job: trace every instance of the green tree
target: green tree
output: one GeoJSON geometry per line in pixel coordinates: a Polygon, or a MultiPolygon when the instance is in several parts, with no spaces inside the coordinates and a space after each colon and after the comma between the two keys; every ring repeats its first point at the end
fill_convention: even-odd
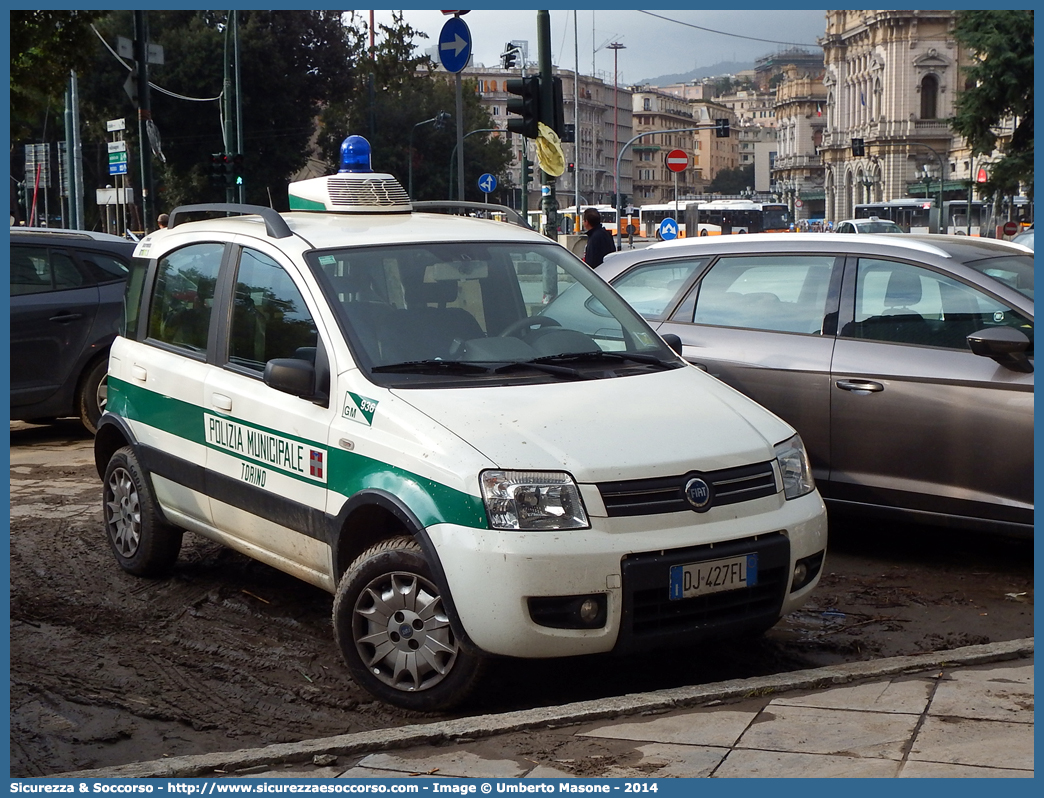
{"type": "Polygon", "coordinates": [[[1034,59],[1033,10],[999,10],[995,11],[959,11],[956,16],[955,39],[974,53],[974,63],[965,69],[966,89],[957,96],[955,117],[950,121],[953,129],[965,137],[975,155],[990,154],[998,148],[1000,127],[1010,120],[1015,120],[1010,138],[1003,146],[1003,158],[992,166],[989,182],[984,189],[1016,194],[1021,182],[1031,197],[1033,189],[1034,143],[1033,115],[1034,59]]]}
{"type": "Polygon", "coordinates": [[[729,195],[737,195],[746,189],[754,187],[754,166],[751,164],[746,166],[718,171],[714,178],[707,188],[708,193],[717,193],[729,195]]]}
{"type": "Polygon", "coordinates": [[[53,113],[64,106],[63,97],[70,70],[83,72],[89,69],[96,39],[90,24],[107,13],[103,11],[36,10],[11,10],[10,17],[11,70],[10,74],[11,112],[11,140],[26,139],[34,129],[44,125],[42,118],[49,107],[53,113]]]}
{"type": "MultiPolygon", "coordinates": [[[[335,171],[341,142],[349,134],[363,135],[372,145],[374,171],[393,173],[406,187],[409,175],[411,130],[414,192],[416,200],[449,199],[451,172],[450,163],[456,141],[455,92],[452,76],[438,71],[428,57],[418,52],[418,42],[426,36],[405,22],[401,13],[393,15],[392,25],[378,25],[373,55],[359,64],[357,79],[348,91],[339,93],[322,112],[318,142],[323,156],[335,171]],[[436,117],[442,111],[451,115],[447,124],[440,130],[432,123],[416,125],[436,117]]],[[[483,172],[494,173],[503,187],[512,152],[505,139],[477,133],[465,140],[465,199],[479,200],[482,196],[476,182],[483,172]]],[[[464,80],[462,96],[464,133],[496,127],[482,103],[474,81],[464,80]]]]}

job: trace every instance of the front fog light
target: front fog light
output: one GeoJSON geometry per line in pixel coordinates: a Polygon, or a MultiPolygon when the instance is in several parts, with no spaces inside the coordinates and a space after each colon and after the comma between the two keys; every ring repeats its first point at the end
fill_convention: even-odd
{"type": "Polygon", "coordinates": [[[815,487],[811,466],[807,453],[799,435],[795,435],[782,443],[777,444],[774,448],[783,482],[785,496],[788,500],[797,498],[811,492],[815,487]]]}
{"type": "Polygon", "coordinates": [[[587,528],[589,524],[576,483],[569,474],[562,472],[533,472],[492,470],[483,472],[480,476],[481,491],[492,528],[507,530],[550,530],[587,528]]]}

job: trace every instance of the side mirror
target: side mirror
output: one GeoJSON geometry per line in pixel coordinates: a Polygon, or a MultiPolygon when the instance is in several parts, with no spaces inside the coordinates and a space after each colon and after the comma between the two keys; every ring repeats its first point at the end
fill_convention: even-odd
{"type": "Polygon", "coordinates": [[[974,354],[992,359],[1002,366],[1018,372],[1031,373],[1034,369],[1026,353],[1030,345],[1028,337],[1021,331],[1013,327],[1001,326],[981,330],[966,336],[971,350],[974,354]]]}
{"type": "Polygon", "coordinates": [[[683,354],[683,345],[679,336],[672,333],[668,333],[661,336],[665,343],[676,353],[681,357],[683,354]]]}
{"type": "Polygon", "coordinates": [[[277,358],[267,362],[263,378],[266,385],[274,389],[299,397],[309,399],[315,396],[316,371],[313,364],[305,360],[292,358],[277,358]]]}

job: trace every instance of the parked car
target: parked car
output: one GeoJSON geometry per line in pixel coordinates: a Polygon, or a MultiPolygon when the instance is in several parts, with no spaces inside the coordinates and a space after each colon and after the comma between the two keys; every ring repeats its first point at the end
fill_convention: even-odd
{"type": "Polygon", "coordinates": [[[904,233],[901,227],[893,221],[880,218],[876,216],[865,218],[840,221],[835,228],[835,233],[862,234],[883,234],[904,233]]]}
{"type": "Polygon", "coordinates": [[[123,295],[134,243],[110,234],[49,228],[12,228],[10,236],[11,386],[11,419],[39,421],[76,415],[90,432],[94,433],[106,401],[106,373],[110,345],[116,336],[123,309],[123,295]]]}
{"type": "Polygon", "coordinates": [[[290,184],[290,213],[244,205],[191,206],[172,210],[168,226],[138,243],[127,294],[127,321],[110,357],[109,403],[94,441],[107,540],[119,566],[133,575],[158,576],[175,566],[185,529],[207,537],[333,593],[333,632],[355,682],[384,701],[417,710],[448,709],[468,696],[489,656],[552,657],[659,649],[763,631],[803,604],[819,579],[826,549],[826,513],[794,429],[738,392],[688,366],[609,286],[566,249],[528,228],[492,220],[419,212],[393,175],[372,172],[368,142],[349,136],[338,174],[290,184]],[[607,313],[599,330],[585,335],[562,316],[554,326],[538,313],[548,295],[560,292],[593,298],[607,313]]]}
{"type": "MultiPolygon", "coordinates": [[[[1030,535],[1033,521],[1033,257],[1025,249],[1002,241],[956,236],[826,236],[810,234],[763,234],[674,241],[611,256],[597,270],[662,334],[676,334],[684,344],[684,356],[787,420],[798,430],[810,451],[816,482],[828,503],[903,515],[927,522],[1030,535]]],[[[592,325],[601,311],[590,303],[592,325]]],[[[553,303],[544,315],[559,312],[553,303]]]]}
{"type": "Polygon", "coordinates": [[[1034,249],[1034,231],[1032,227],[1027,230],[1018,234],[1011,239],[1012,243],[1020,244],[1020,245],[1025,246],[1032,250],[1034,249]]]}

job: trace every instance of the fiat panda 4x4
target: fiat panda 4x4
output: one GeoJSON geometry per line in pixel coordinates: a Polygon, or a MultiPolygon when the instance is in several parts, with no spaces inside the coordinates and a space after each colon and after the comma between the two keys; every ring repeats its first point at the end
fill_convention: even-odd
{"type": "Polygon", "coordinates": [[[357,136],[347,138],[339,174],[291,184],[289,213],[242,205],[190,206],[172,211],[168,226],[138,243],[128,284],[124,330],[111,347],[107,406],[94,443],[108,540],[119,566],[134,575],[159,576],[173,568],[185,529],[204,536],[331,592],[335,638],[356,683],[386,702],[417,710],[444,710],[465,699],[490,655],[538,658],[678,647],[708,638],[762,631],[802,604],[819,579],[827,540],[826,517],[801,441],[788,424],[679,357],[611,288],[566,249],[531,230],[500,221],[418,212],[393,176],[371,172],[369,145],[357,136]]]}

